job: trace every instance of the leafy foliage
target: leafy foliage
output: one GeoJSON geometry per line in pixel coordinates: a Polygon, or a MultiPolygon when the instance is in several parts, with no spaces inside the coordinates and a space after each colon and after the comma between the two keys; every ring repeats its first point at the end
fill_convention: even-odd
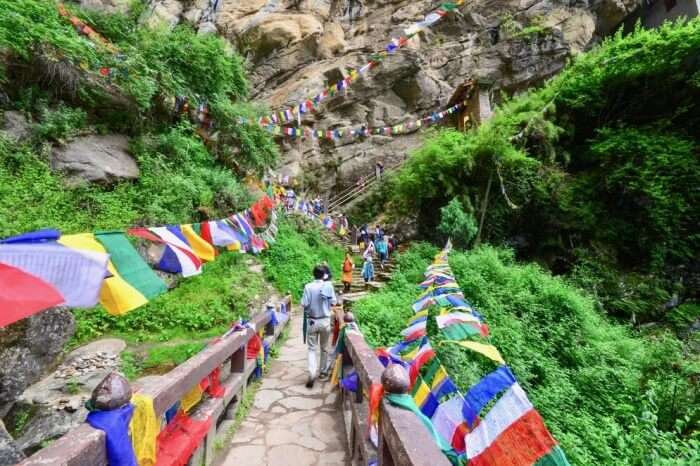
{"type": "MultiPolygon", "coordinates": [[[[692,464],[698,460],[697,428],[700,421],[700,394],[692,376],[695,369],[685,356],[680,343],[667,332],[644,335],[610,322],[597,311],[594,302],[588,295],[536,266],[516,264],[512,250],[484,247],[464,253],[452,252],[450,264],[465,295],[485,316],[491,330],[491,341],[500,351],[573,464],[612,464],[631,465],[654,464],[692,464]]],[[[355,314],[368,341],[377,346],[395,343],[412,312],[409,306],[419,291],[416,286],[435,249],[421,244],[399,258],[399,268],[388,288],[359,302],[355,314]]],[[[495,367],[491,361],[463,348],[440,343],[442,339],[432,318],[428,327],[431,343],[456,384],[464,391],[495,367]]]]}
{"type": "Polygon", "coordinates": [[[604,41],[599,47],[576,58],[564,71],[541,88],[503,102],[492,118],[475,130],[462,134],[452,130],[440,131],[415,152],[393,182],[391,204],[399,214],[417,214],[422,235],[433,240],[440,220],[437,207],[444,206],[457,196],[467,208],[480,212],[488,200],[483,237],[490,242],[515,244],[520,255],[544,261],[556,273],[571,272],[583,258],[599,257],[599,268],[610,268],[612,275],[629,274],[629,285],[641,274],[655,282],[654,299],[646,300],[649,293],[602,283],[598,292],[611,314],[646,321],[659,317],[659,299],[676,291],[682,300],[695,299],[693,290],[685,284],[678,289],[676,283],[693,283],[689,265],[700,253],[698,205],[699,157],[700,89],[695,84],[700,64],[696,58],[700,48],[700,18],[648,30],[638,29],[626,36],[619,34],[604,41]],[[625,302],[614,297],[624,293],[625,302]]]}
{"type": "Polygon", "coordinates": [[[283,219],[278,225],[279,229],[277,240],[274,245],[262,258],[265,268],[265,276],[274,283],[277,289],[283,292],[289,291],[297,302],[301,297],[305,284],[313,280],[312,271],[315,266],[326,260],[334,277],[339,277],[344,256],[342,248],[329,242],[327,237],[328,233],[317,224],[300,217],[283,219]]]}
{"type": "Polygon", "coordinates": [[[447,238],[451,238],[456,246],[461,247],[466,247],[477,234],[478,228],[476,220],[472,214],[465,212],[460,201],[454,197],[445,207],[441,208],[441,220],[437,230],[447,238]]]}
{"type": "MultiPolygon", "coordinates": [[[[60,108],[52,118],[69,116],[60,99],[70,100],[84,111],[95,126],[136,135],[158,131],[178,117],[173,114],[176,97],[188,98],[190,110],[184,119],[197,121],[197,106],[206,104],[216,121],[215,134],[205,134],[219,160],[243,174],[250,170],[260,173],[277,159],[277,151],[270,135],[256,125],[241,124],[238,117],[243,113],[250,117],[252,111],[243,104],[249,91],[242,60],[225,39],[213,34],[198,34],[190,26],[180,25],[171,30],[165,27],[138,27],[139,12],[143,10],[143,3],[135,1],[128,14],[85,11],[75,6],[69,6],[70,11],[99,32],[116,47],[114,51],[77,33],[66,19],[59,15],[55,2],[48,0],[28,0],[24,2],[0,0],[0,48],[7,57],[7,66],[3,73],[4,90],[16,101],[25,89],[43,85],[54,99],[24,110],[41,116],[48,106],[60,108]]],[[[39,135],[46,139],[55,139],[70,136],[60,121],[39,125],[39,135]]]]}
{"type": "Polygon", "coordinates": [[[122,182],[113,187],[92,185],[66,186],[61,177],[51,171],[47,162],[29,146],[20,145],[0,137],[0,210],[0,237],[45,227],[56,227],[67,233],[119,228],[142,224],[184,223],[199,220],[201,216],[224,216],[247,207],[251,200],[250,195],[225,169],[217,168],[212,157],[187,125],[174,128],[162,134],[144,136],[133,146],[142,174],[136,182],[122,182]]]}

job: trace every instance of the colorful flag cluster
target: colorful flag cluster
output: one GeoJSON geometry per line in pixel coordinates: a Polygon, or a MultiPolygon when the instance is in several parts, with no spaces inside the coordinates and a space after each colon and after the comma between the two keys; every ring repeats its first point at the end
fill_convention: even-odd
{"type": "Polygon", "coordinates": [[[54,306],[85,308],[101,303],[110,314],[120,315],[146,304],[149,300],[167,291],[167,285],[148,265],[129,240],[127,235],[158,245],[155,267],[163,271],[188,277],[201,274],[203,263],[215,260],[218,246],[230,250],[257,254],[274,242],[277,231],[273,200],[264,196],[247,210],[219,220],[198,223],[145,228],[132,228],[126,232],[116,231],[63,235],[57,230],[42,230],[11,237],[0,241],[0,328],[54,306]],[[265,226],[269,219],[269,226],[258,234],[254,229],[265,226]]]}
{"type": "Polygon", "coordinates": [[[439,112],[434,112],[419,119],[398,125],[382,127],[374,127],[338,128],[330,130],[315,130],[308,127],[291,127],[267,126],[266,129],[275,135],[281,135],[293,138],[311,139],[344,140],[348,140],[360,137],[368,137],[372,135],[394,136],[414,132],[422,127],[438,123],[447,117],[457,112],[465,106],[466,102],[461,102],[439,112]]]}
{"type": "Polygon", "coordinates": [[[429,430],[442,450],[453,464],[460,465],[496,466],[506,464],[515,466],[546,465],[564,466],[569,464],[563,452],[546,428],[542,419],[530,402],[496,348],[488,341],[489,331],[482,315],[467,302],[452,273],[448,263],[449,249],[449,245],[437,255],[425,274],[426,279],[419,285],[423,290],[413,305],[415,315],[409,320],[399,343],[389,349],[377,349],[377,356],[385,366],[390,363],[399,364],[407,368],[411,381],[413,402],[391,403],[414,411],[425,422],[430,421],[429,430]],[[442,343],[457,344],[483,356],[496,363],[495,369],[484,377],[464,394],[460,392],[435,354],[426,332],[429,310],[437,306],[436,324],[445,339],[442,343]],[[482,413],[487,406],[492,406],[483,417],[482,413]]]}
{"type": "Polygon", "coordinates": [[[350,70],[348,76],[332,84],[318,94],[297,105],[262,117],[258,119],[258,124],[267,127],[281,125],[297,121],[299,116],[316,110],[324,100],[344,92],[355,82],[373,68],[379,65],[384,58],[395,53],[401,48],[408,44],[409,40],[418,33],[431,27],[446,16],[451,11],[464,4],[464,0],[458,0],[454,2],[445,2],[438,8],[430,13],[421,21],[416,23],[405,29],[405,36],[391,39],[384,49],[372,55],[370,61],[357,70],[350,70]]]}

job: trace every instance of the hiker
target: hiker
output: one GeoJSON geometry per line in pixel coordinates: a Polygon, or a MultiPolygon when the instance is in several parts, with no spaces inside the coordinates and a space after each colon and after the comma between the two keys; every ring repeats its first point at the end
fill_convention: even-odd
{"type": "Polygon", "coordinates": [[[289,188],[286,192],[286,203],[287,208],[289,211],[293,210],[295,205],[296,195],[293,189],[289,188]]]}
{"type": "Polygon", "coordinates": [[[359,240],[358,245],[360,248],[360,250],[364,250],[364,249],[368,242],[368,231],[367,233],[368,228],[367,224],[363,224],[360,228],[359,240]]]}
{"type": "Polygon", "coordinates": [[[331,282],[322,280],[326,273],[321,265],[317,265],[313,270],[314,280],[305,286],[301,302],[304,312],[304,333],[308,346],[308,367],[309,373],[306,385],[307,388],[312,388],[317,377],[322,380],[327,378],[330,366],[328,343],[331,333],[331,306],[336,304],[336,296],[331,282]],[[320,349],[320,367],[317,361],[317,353],[320,349]]]}
{"type": "Polygon", "coordinates": [[[387,235],[388,241],[388,253],[389,257],[396,251],[397,247],[397,241],[395,235],[391,234],[393,235],[387,235]]]}
{"type": "Polygon", "coordinates": [[[366,256],[363,265],[362,272],[362,276],[364,280],[365,284],[365,289],[367,289],[369,282],[374,280],[374,267],[371,256],[366,256]]]}
{"type": "Polygon", "coordinates": [[[352,249],[348,248],[346,252],[345,258],[343,264],[342,272],[342,276],[341,280],[343,284],[343,291],[346,293],[350,291],[353,277],[354,263],[352,259],[352,249]]]}
{"type": "Polygon", "coordinates": [[[364,252],[363,254],[363,258],[368,258],[366,257],[372,258],[374,255],[376,249],[375,246],[374,241],[370,240],[367,247],[364,252]]]}
{"type": "Polygon", "coordinates": [[[378,223],[375,228],[375,238],[376,240],[383,239],[384,237],[384,231],[378,223]]]}
{"type": "Polygon", "coordinates": [[[380,180],[381,179],[384,172],[384,165],[381,161],[377,161],[375,165],[375,175],[378,180],[380,180]]]}
{"type": "Polygon", "coordinates": [[[375,245],[377,254],[378,254],[380,262],[380,266],[383,271],[384,269],[384,264],[388,257],[388,245],[386,240],[383,236],[380,239],[376,240],[375,245]]]}

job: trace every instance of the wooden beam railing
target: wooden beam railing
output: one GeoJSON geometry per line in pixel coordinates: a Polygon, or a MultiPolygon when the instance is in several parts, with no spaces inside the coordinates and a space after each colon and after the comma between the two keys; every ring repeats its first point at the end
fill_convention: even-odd
{"type": "MultiPolygon", "coordinates": [[[[413,413],[390,405],[386,400],[382,400],[378,430],[378,449],[367,439],[369,407],[367,397],[363,394],[368,392],[372,384],[382,384],[382,376],[386,370],[360,332],[355,330],[347,330],[346,335],[346,354],[344,354],[344,373],[353,370],[358,374],[359,385],[356,393],[341,389],[340,401],[344,417],[351,465],[367,465],[370,461],[377,460],[379,466],[450,466],[450,463],[421,422],[413,413]]],[[[337,313],[336,318],[352,321],[351,313],[347,313],[344,317],[337,313]]]]}
{"type": "MultiPolygon", "coordinates": [[[[166,374],[134,387],[134,391],[152,397],[156,416],[160,418],[168,408],[179,400],[216,368],[220,368],[220,378],[224,393],[223,398],[206,398],[191,411],[191,418],[198,420],[211,419],[211,429],[192,456],[190,463],[209,465],[214,461],[215,452],[214,445],[221,417],[233,418],[255,367],[255,361],[246,359],[246,345],[256,332],[247,328],[223,337],[166,374]]],[[[66,434],[19,464],[21,466],[108,466],[104,433],[85,423],[66,434]]],[[[277,339],[290,319],[286,319],[277,326],[272,326],[270,312],[266,310],[254,315],[250,320],[257,331],[265,327],[265,339],[270,345],[277,339]]],[[[291,317],[291,296],[286,296],[276,305],[274,310],[285,312],[291,317]]]]}

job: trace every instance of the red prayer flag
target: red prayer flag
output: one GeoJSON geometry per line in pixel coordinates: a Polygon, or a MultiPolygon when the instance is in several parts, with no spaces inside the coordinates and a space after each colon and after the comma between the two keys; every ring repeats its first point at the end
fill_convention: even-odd
{"type": "Polygon", "coordinates": [[[0,328],[12,323],[63,303],[65,298],[55,287],[36,276],[27,273],[20,269],[6,264],[0,263],[0,302],[0,328]]]}

